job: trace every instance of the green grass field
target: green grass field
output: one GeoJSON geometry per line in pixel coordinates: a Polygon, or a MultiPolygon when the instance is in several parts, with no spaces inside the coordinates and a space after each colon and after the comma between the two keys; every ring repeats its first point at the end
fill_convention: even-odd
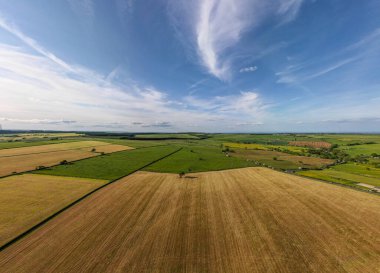
{"type": "Polygon", "coordinates": [[[88,178],[112,180],[121,177],[130,173],[177,150],[179,148],[174,146],[158,146],[156,147],[152,147],[126,151],[109,154],[79,161],[73,163],[68,165],[61,165],[47,169],[35,171],[35,173],[51,175],[88,178]]]}
{"type": "Polygon", "coordinates": [[[222,149],[217,147],[195,146],[189,146],[191,147],[186,147],[177,153],[171,156],[149,166],[145,170],[149,171],[173,173],[186,172],[186,173],[193,172],[199,172],[206,171],[227,169],[252,166],[256,165],[252,162],[248,162],[245,160],[233,157],[228,157],[220,150],[222,149]]]}
{"type": "Polygon", "coordinates": [[[90,138],[86,137],[87,138],[83,138],[80,140],[94,140],[101,141],[113,144],[123,145],[135,148],[140,148],[156,146],[162,145],[166,145],[172,142],[167,141],[159,140],[134,140],[115,138],[97,138],[99,137],[94,138],[90,138]]]}
{"type": "Polygon", "coordinates": [[[380,144],[362,144],[364,145],[345,146],[341,146],[340,149],[344,151],[350,155],[350,156],[354,156],[363,155],[369,156],[374,153],[379,154],[380,154],[380,144]]]}
{"type": "Polygon", "coordinates": [[[133,137],[142,139],[146,138],[155,139],[153,138],[162,139],[168,138],[183,139],[199,139],[196,135],[188,134],[137,134],[133,137]]]}
{"type": "Polygon", "coordinates": [[[359,175],[372,178],[376,178],[380,179],[380,169],[366,164],[346,163],[348,164],[344,164],[333,166],[332,169],[343,172],[359,175]]]}
{"type": "Polygon", "coordinates": [[[364,143],[371,142],[380,143],[380,135],[376,134],[310,134],[306,135],[309,140],[314,141],[325,141],[329,142],[333,144],[344,145],[356,143],[364,143]]]}
{"type": "Polygon", "coordinates": [[[334,169],[326,169],[322,170],[318,170],[302,171],[297,173],[303,176],[324,180],[347,185],[356,186],[357,183],[362,183],[371,185],[376,186],[380,186],[380,179],[378,178],[370,177],[347,172],[334,169]]]}

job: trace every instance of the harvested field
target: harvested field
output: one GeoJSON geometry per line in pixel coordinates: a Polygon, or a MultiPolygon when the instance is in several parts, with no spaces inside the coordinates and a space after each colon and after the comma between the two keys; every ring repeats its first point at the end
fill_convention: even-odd
{"type": "Polygon", "coordinates": [[[322,141],[291,141],[290,140],[289,145],[294,146],[304,147],[319,148],[329,148],[333,145],[331,143],[322,141]]]}
{"type": "Polygon", "coordinates": [[[99,153],[110,153],[122,151],[133,149],[133,148],[127,146],[121,145],[111,144],[107,144],[109,145],[104,145],[94,146],[86,148],[82,148],[79,150],[87,151],[91,151],[95,148],[94,152],[99,153]]]}
{"type": "Polygon", "coordinates": [[[56,138],[75,137],[81,136],[84,134],[72,133],[24,133],[20,134],[0,134],[0,141],[6,141],[13,140],[11,141],[22,140],[36,139],[45,138],[56,138]]]}
{"type": "Polygon", "coordinates": [[[0,179],[0,245],[2,245],[68,204],[84,195],[88,192],[102,185],[106,182],[101,180],[61,177],[57,177],[44,175],[24,174],[0,179]]]}
{"type": "Polygon", "coordinates": [[[139,172],[108,186],[65,212],[37,230],[0,253],[0,272],[197,272],[355,272],[378,272],[380,252],[380,197],[262,168],[247,168],[226,171],[193,174],[181,179],[177,175],[139,172]]]}
{"type": "Polygon", "coordinates": [[[25,155],[45,153],[61,151],[74,150],[82,149],[86,148],[90,152],[92,148],[99,149],[102,147],[111,145],[116,146],[120,149],[122,147],[126,148],[123,150],[132,149],[127,146],[110,144],[105,142],[97,141],[80,141],[78,142],[72,142],[55,144],[47,145],[35,146],[18,148],[6,149],[0,150],[0,158],[5,157],[25,155]]]}
{"type": "Polygon", "coordinates": [[[110,144],[102,145],[95,141],[88,141],[91,143],[67,143],[50,145],[36,146],[30,147],[0,150],[0,177],[8,175],[13,173],[17,173],[36,169],[39,166],[43,166],[47,167],[59,164],[61,161],[65,160],[69,162],[77,160],[97,156],[100,152],[109,153],[131,149],[131,148],[127,146],[110,144]],[[65,150],[62,149],[65,147],[72,147],[65,150]],[[25,154],[25,152],[29,152],[31,154],[25,154]],[[95,152],[91,151],[95,148],[95,152]],[[55,146],[53,147],[46,147],[48,146],[55,146]]]}

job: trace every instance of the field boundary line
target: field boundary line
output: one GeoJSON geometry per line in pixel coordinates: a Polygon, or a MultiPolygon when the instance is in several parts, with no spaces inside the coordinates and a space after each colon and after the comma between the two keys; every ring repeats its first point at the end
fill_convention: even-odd
{"type": "MultiPolygon", "coordinates": [[[[95,145],[87,146],[76,148],[67,149],[51,151],[39,152],[23,154],[12,155],[0,156],[0,158],[6,158],[13,157],[30,155],[41,154],[58,152],[67,151],[79,150],[87,148],[96,147],[103,147],[111,145],[116,145],[114,144],[105,144],[101,145],[95,145]]],[[[136,149],[129,146],[121,145],[120,146],[130,147],[128,148],[136,149]]],[[[28,146],[31,147],[37,147],[35,146],[28,146]]],[[[93,152],[96,153],[100,153],[98,152],[93,152]]],[[[56,144],[51,144],[54,145],[56,144]]],[[[44,146],[43,144],[42,146],[44,146]]]]}
{"type": "MultiPolygon", "coordinates": [[[[53,143],[46,143],[34,145],[25,146],[15,147],[8,147],[0,148],[0,152],[1,150],[12,149],[19,148],[30,147],[41,146],[55,144],[60,144],[74,142],[79,142],[80,140],[76,141],[78,140],[73,139],[70,139],[66,140],[61,141],[63,142],[53,143]],[[74,141],[71,141],[72,140],[74,141]]],[[[39,141],[20,141],[20,143],[30,143],[37,142],[39,141]]],[[[49,141],[53,141],[51,140],[44,140],[40,142],[42,142],[49,141]]],[[[8,142],[0,142],[0,144],[3,143],[10,143],[8,142]]]]}
{"type": "MultiPolygon", "coordinates": [[[[163,144],[165,145],[157,145],[153,146],[143,147],[136,148],[113,152],[102,155],[101,153],[97,153],[97,155],[79,159],[71,161],[67,161],[70,163],[74,163],[80,161],[89,159],[97,157],[106,156],[117,153],[126,152],[141,149],[157,147],[164,146],[168,146],[168,144],[163,144]]],[[[33,170],[21,171],[23,172],[12,173],[8,175],[0,176],[0,182],[1,184],[1,179],[4,178],[12,176],[20,175],[28,173],[32,173],[35,171],[39,171],[36,169],[31,169],[33,170]]],[[[54,167],[61,165],[60,163],[57,164],[45,167],[44,169],[46,169],[54,167]]]]}
{"type": "Polygon", "coordinates": [[[168,154],[149,163],[127,174],[112,180],[89,192],[83,196],[67,205],[56,212],[52,214],[43,220],[22,233],[17,236],[6,243],[0,246],[0,252],[4,250],[24,237],[31,233],[51,220],[68,209],[90,196],[94,193],[119,180],[145,168],[152,164],[153,164],[178,152],[183,149],[182,148],[181,146],[180,148],[168,154]]]}

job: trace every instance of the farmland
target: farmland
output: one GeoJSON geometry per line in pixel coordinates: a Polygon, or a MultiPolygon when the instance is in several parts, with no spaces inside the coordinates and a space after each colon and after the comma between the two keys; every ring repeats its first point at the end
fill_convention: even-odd
{"type": "Polygon", "coordinates": [[[0,134],[0,142],[2,141],[6,141],[10,142],[23,140],[40,139],[64,138],[81,136],[84,134],[72,133],[22,133],[18,134],[0,134]]]}
{"type": "Polygon", "coordinates": [[[262,168],[246,168],[226,171],[197,173],[181,178],[174,174],[162,174],[143,172],[136,173],[110,185],[89,197],[0,253],[0,267],[2,272],[153,272],[233,272],[377,272],[380,250],[378,242],[380,226],[380,203],[376,196],[262,168]]]}
{"type": "Polygon", "coordinates": [[[380,201],[380,162],[376,148],[380,143],[375,136],[371,137],[348,135],[295,135],[287,134],[265,135],[237,134],[143,134],[117,134],[107,133],[81,134],[47,141],[37,137],[11,142],[0,142],[0,175],[7,177],[0,178],[0,247],[0,272],[153,272],[211,272],[374,272],[380,253],[379,245],[380,201]],[[301,145],[305,143],[330,143],[325,145],[301,145]],[[291,146],[295,140],[300,146],[291,146]],[[330,183],[347,186],[339,187],[330,183]]]}
{"type": "Polygon", "coordinates": [[[310,169],[320,168],[326,165],[334,164],[334,160],[315,157],[311,157],[294,155],[281,152],[273,151],[257,150],[235,149],[233,153],[230,153],[232,157],[235,157],[256,162],[260,164],[278,169],[288,170],[301,168],[310,169]]]}
{"type": "Polygon", "coordinates": [[[23,174],[0,179],[0,238],[0,245],[2,245],[19,234],[36,224],[56,211],[90,191],[104,184],[106,182],[101,180],[60,177],[30,174],[23,174]]]}
{"type": "Polygon", "coordinates": [[[194,146],[185,147],[180,151],[173,155],[147,167],[145,170],[150,171],[174,173],[186,172],[197,172],[213,170],[219,170],[237,168],[250,166],[254,166],[254,162],[250,162],[237,158],[228,157],[223,153],[222,153],[220,148],[216,147],[212,147],[198,146],[194,145],[194,146]]]}
{"type": "Polygon", "coordinates": [[[4,142],[0,141],[0,150],[5,149],[19,148],[24,147],[39,146],[44,145],[48,145],[60,143],[65,143],[79,141],[76,139],[72,139],[66,138],[68,139],[61,139],[41,140],[29,140],[25,141],[9,142],[4,142]]]}
{"type": "Polygon", "coordinates": [[[117,145],[96,141],[81,141],[79,142],[72,142],[56,144],[7,149],[0,150],[0,176],[6,176],[15,173],[33,170],[40,167],[38,166],[44,167],[56,165],[64,160],[68,162],[100,155],[100,153],[107,153],[132,149],[127,146],[117,145]]]}
{"type": "Polygon", "coordinates": [[[115,153],[107,155],[104,155],[88,159],[75,162],[72,164],[58,166],[43,170],[35,171],[35,173],[53,175],[75,177],[90,178],[112,180],[126,175],[150,163],[178,150],[178,147],[166,146],[158,146],[156,147],[151,147],[115,153]]]}
{"type": "Polygon", "coordinates": [[[197,139],[199,138],[195,135],[191,134],[138,134],[134,135],[134,138],[141,139],[197,139]]]}
{"type": "Polygon", "coordinates": [[[356,145],[346,146],[342,147],[343,150],[352,156],[364,155],[379,154],[380,156],[380,144],[364,144],[360,145],[356,145]]]}
{"type": "Polygon", "coordinates": [[[250,144],[242,143],[238,143],[228,142],[222,144],[226,147],[227,147],[243,149],[247,149],[266,150],[271,150],[288,151],[298,153],[303,153],[307,150],[306,149],[299,147],[290,146],[286,145],[270,145],[260,144],[248,143],[250,144]]]}
{"type": "Polygon", "coordinates": [[[324,180],[337,183],[354,186],[358,186],[359,183],[368,184],[373,186],[380,187],[380,173],[379,169],[372,166],[361,164],[343,164],[341,165],[334,166],[328,169],[321,170],[317,170],[305,171],[298,172],[298,174],[305,176],[324,180]]]}
{"type": "Polygon", "coordinates": [[[290,140],[289,145],[293,146],[304,147],[321,148],[329,148],[333,145],[331,143],[323,141],[291,141],[290,140]]]}
{"type": "MultiPolygon", "coordinates": [[[[24,155],[37,154],[53,152],[72,150],[90,150],[94,148],[99,148],[104,146],[108,146],[111,144],[107,143],[98,141],[80,141],[76,142],[72,142],[56,144],[37,146],[9,149],[0,150],[0,157],[6,157],[24,155]]],[[[121,150],[129,148],[125,146],[115,146],[121,150]]]]}

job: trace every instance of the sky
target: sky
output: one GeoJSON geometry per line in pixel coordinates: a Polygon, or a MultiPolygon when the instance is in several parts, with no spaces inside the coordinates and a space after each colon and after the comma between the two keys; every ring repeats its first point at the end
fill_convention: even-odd
{"type": "Polygon", "coordinates": [[[380,1],[376,0],[161,0],[33,0],[0,0],[0,123],[4,129],[80,130],[95,131],[142,132],[245,132],[253,133],[274,132],[380,132],[380,1]]]}

